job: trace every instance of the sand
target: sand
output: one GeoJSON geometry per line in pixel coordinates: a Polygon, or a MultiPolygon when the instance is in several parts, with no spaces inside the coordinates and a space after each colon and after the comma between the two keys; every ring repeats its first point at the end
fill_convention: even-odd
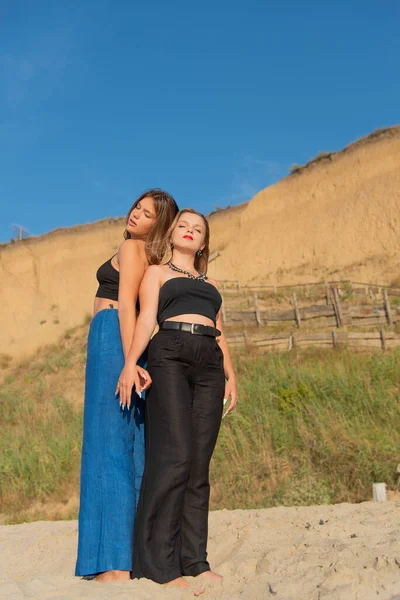
{"type": "MultiPolygon", "coordinates": [[[[289,508],[283,507],[260,510],[217,511],[210,514],[210,531],[209,554],[214,568],[225,576],[223,586],[207,587],[202,598],[226,600],[238,599],[275,600],[400,600],[400,501],[389,501],[382,503],[343,504],[339,505],[289,508]]],[[[177,590],[168,589],[146,580],[107,584],[84,581],[73,576],[77,535],[77,521],[43,522],[0,527],[0,599],[72,600],[77,599],[150,600],[187,598],[192,596],[177,590]]]]}

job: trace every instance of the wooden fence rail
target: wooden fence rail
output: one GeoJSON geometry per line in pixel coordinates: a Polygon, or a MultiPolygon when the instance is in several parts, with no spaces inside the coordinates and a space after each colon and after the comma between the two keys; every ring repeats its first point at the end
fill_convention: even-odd
{"type": "Polygon", "coordinates": [[[351,280],[339,280],[312,282],[293,284],[280,285],[274,284],[261,284],[245,285],[239,280],[218,280],[219,288],[224,292],[231,293],[260,291],[277,293],[283,290],[302,288],[308,293],[312,288],[319,287],[323,287],[326,289],[329,287],[336,287],[340,290],[341,288],[346,287],[355,294],[359,293],[362,294],[370,295],[373,290],[382,293],[386,290],[389,295],[400,296],[400,287],[383,284],[349,281],[351,280]]]}
{"type": "Polygon", "coordinates": [[[244,332],[237,334],[227,335],[227,339],[230,347],[239,347],[244,346],[258,348],[263,351],[290,350],[297,347],[315,346],[329,348],[344,345],[354,349],[380,349],[385,350],[400,347],[400,335],[393,332],[386,332],[382,329],[378,332],[338,332],[334,330],[331,332],[309,333],[282,333],[269,335],[265,333],[251,334],[244,332]]]}
{"type": "Polygon", "coordinates": [[[228,325],[238,324],[260,326],[276,325],[280,324],[294,326],[298,328],[310,326],[314,328],[325,327],[364,326],[370,326],[387,324],[391,325],[400,320],[400,306],[390,306],[387,296],[383,305],[353,305],[340,301],[339,296],[334,293],[333,302],[328,305],[312,305],[300,308],[294,298],[293,308],[280,310],[260,308],[257,295],[254,299],[254,309],[229,309],[224,302],[222,315],[224,323],[228,325]]]}

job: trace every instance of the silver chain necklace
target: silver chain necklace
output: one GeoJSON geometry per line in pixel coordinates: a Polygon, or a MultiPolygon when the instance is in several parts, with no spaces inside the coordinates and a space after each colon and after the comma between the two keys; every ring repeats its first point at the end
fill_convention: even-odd
{"type": "Polygon", "coordinates": [[[189,272],[179,268],[170,261],[170,262],[167,263],[170,269],[174,270],[173,271],[181,273],[186,275],[190,278],[197,281],[204,281],[208,278],[207,277],[206,275],[201,273],[197,276],[194,275],[189,272]]]}

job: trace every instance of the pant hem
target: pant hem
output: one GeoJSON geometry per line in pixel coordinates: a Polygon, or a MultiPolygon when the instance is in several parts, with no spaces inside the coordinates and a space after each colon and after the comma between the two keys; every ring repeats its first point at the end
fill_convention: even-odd
{"type": "Polygon", "coordinates": [[[116,570],[126,571],[131,572],[131,567],[124,566],[118,565],[120,566],[111,566],[107,565],[99,569],[98,567],[91,569],[75,569],[75,576],[77,577],[96,576],[101,573],[116,570]]]}
{"type": "Polygon", "coordinates": [[[153,575],[140,573],[132,573],[131,579],[139,578],[138,579],[142,578],[146,578],[151,580],[159,584],[165,584],[170,582],[181,577],[182,576],[180,571],[176,571],[176,572],[163,575],[153,575]]]}
{"type": "Polygon", "coordinates": [[[211,570],[210,566],[211,565],[207,564],[202,563],[204,564],[196,564],[186,569],[182,569],[182,575],[184,576],[188,576],[195,577],[203,573],[211,570]]]}

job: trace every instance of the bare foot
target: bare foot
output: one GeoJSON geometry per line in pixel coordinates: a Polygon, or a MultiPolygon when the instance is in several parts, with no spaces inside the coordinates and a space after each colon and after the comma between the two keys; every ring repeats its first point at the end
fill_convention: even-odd
{"type": "Polygon", "coordinates": [[[96,576],[95,579],[96,582],[101,582],[108,583],[106,582],[125,581],[130,581],[130,571],[114,570],[109,570],[111,571],[106,571],[96,576]]]}
{"type": "Polygon", "coordinates": [[[195,596],[200,596],[204,591],[204,587],[194,588],[193,589],[189,583],[184,579],[184,578],[180,577],[176,579],[169,582],[165,584],[165,586],[170,587],[170,586],[177,587],[180,589],[189,591],[190,592],[195,596]]]}
{"type": "Polygon", "coordinates": [[[199,577],[209,580],[210,582],[217,583],[221,583],[224,577],[210,570],[209,570],[202,573],[197,577],[201,578],[199,577]]]}

